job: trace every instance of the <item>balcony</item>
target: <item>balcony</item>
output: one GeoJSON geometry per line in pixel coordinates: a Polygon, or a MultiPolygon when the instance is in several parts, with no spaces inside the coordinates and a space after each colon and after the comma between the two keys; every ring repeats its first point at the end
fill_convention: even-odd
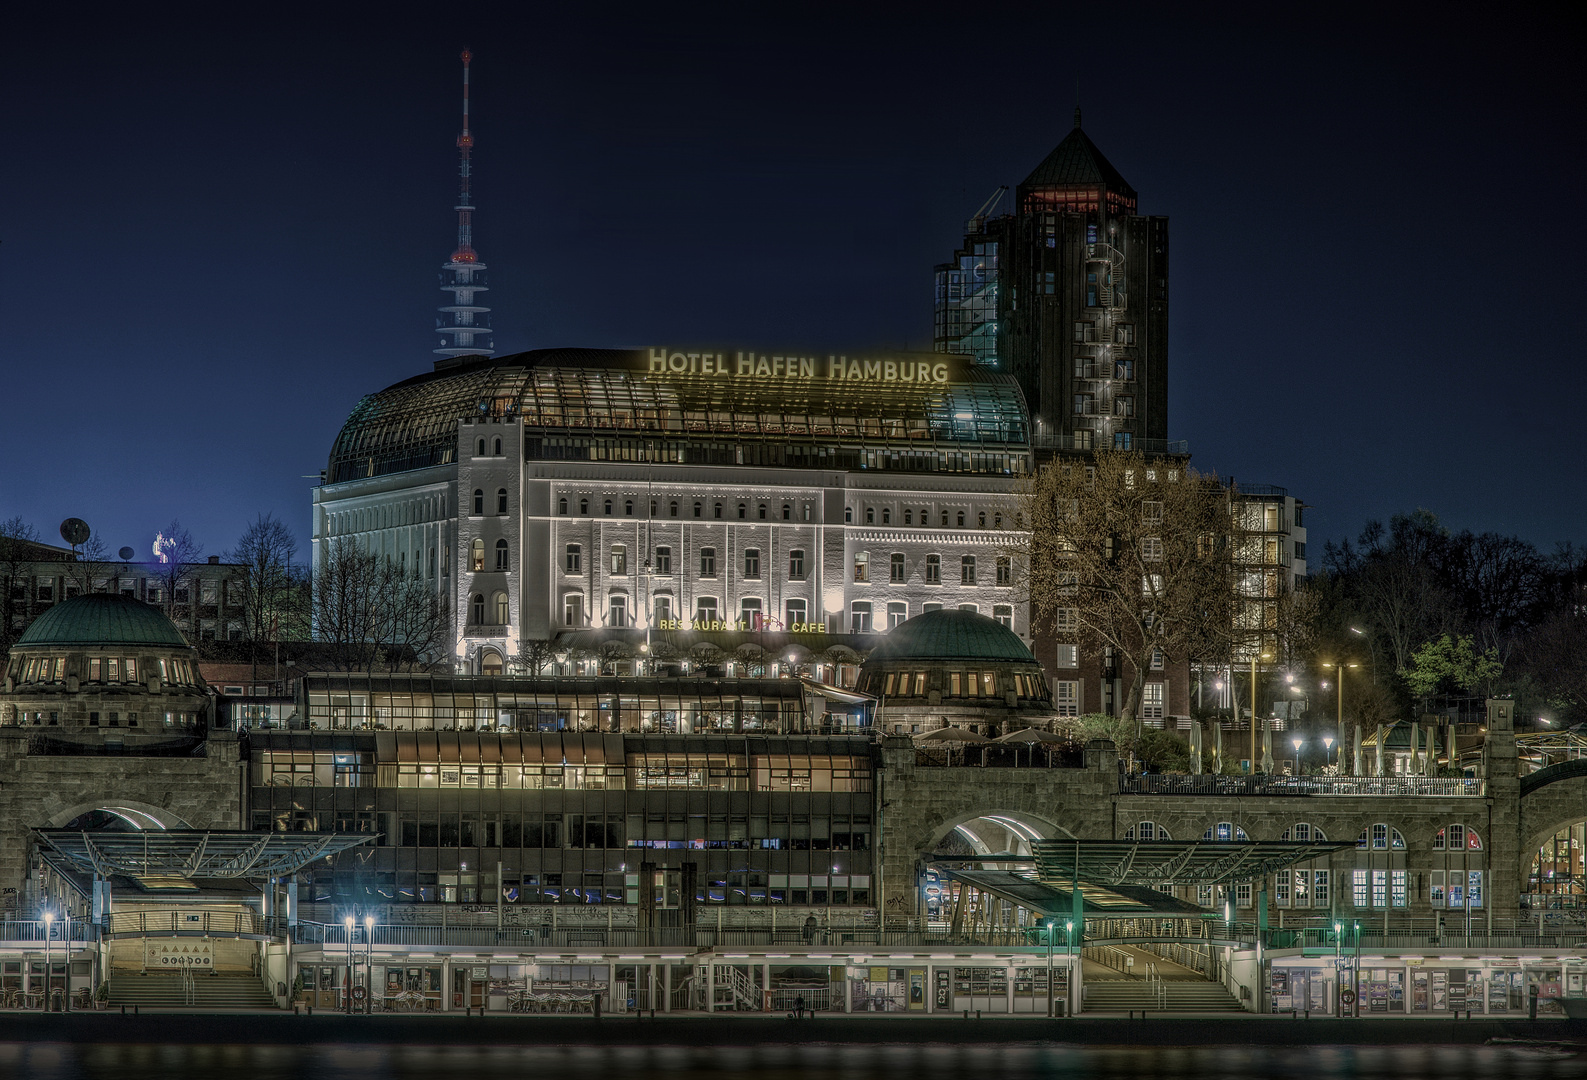
{"type": "Polygon", "coordinates": [[[1485,781],[1480,779],[1410,776],[1350,777],[1261,775],[1250,776],[1197,775],[1153,775],[1120,778],[1120,794],[1195,796],[1336,796],[1359,797],[1404,796],[1444,797],[1482,797],[1485,793],[1485,781]]]}

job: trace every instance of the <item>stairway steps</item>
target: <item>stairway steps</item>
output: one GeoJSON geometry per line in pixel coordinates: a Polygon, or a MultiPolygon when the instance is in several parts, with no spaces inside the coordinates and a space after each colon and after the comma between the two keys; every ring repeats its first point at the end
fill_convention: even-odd
{"type": "MultiPolygon", "coordinates": [[[[276,1003],[255,976],[243,974],[201,974],[194,976],[193,985],[195,995],[192,1007],[242,1008],[274,1008],[276,1003]]],[[[180,1007],[188,1005],[181,977],[174,974],[159,973],[147,975],[132,974],[113,975],[110,981],[109,1002],[111,1006],[130,1005],[180,1007]]]]}

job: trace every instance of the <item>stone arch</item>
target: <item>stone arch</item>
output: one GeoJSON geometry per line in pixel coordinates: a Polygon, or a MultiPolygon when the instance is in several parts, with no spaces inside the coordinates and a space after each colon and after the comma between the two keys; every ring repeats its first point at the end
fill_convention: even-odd
{"type": "Polygon", "coordinates": [[[114,798],[106,798],[78,804],[51,815],[48,820],[48,828],[61,828],[82,815],[95,811],[104,811],[119,817],[140,829],[192,829],[189,823],[168,809],[137,800],[114,798]]]}
{"type": "MultiPolygon", "coordinates": [[[[977,822],[986,821],[996,824],[1010,833],[1021,836],[1026,840],[1062,838],[1075,838],[1072,832],[1042,815],[1034,814],[1029,811],[997,808],[974,808],[946,818],[916,835],[922,838],[918,841],[916,851],[931,851],[953,833],[977,822]]],[[[980,855],[990,851],[978,851],[980,855]]]]}
{"type": "Polygon", "coordinates": [[[1524,888],[1534,855],[1545,840],[1561,829],[1587,818],[1587,761],[1566,761],[1523,778],[1519,817],[1521,846],[1519,857],[1520,887],[1524,888]]]}

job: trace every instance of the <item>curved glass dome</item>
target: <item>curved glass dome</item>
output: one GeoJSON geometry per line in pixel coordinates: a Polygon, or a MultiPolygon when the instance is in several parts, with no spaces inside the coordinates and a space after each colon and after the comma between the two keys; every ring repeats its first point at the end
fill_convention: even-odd
{"type": "Polygon", "coordinates": [[[923,613],[908,619],[891,630],[867,660],[867,666],[883,661],[916,660],[950,661],[979,660],[1035,664],[1035,658],[1023,641],[1012,631],[996,620],[974,612],[954,610],[940,610],[923,613]]]}
{"type": "Polygon", "coordinates": [[[173,622],[156,608],[133,598],[110,594],[89,594],[70,598],[54,605],[36,618],[17,642],[18,646],[85,645],[131,645],[188,648],[188,644],[173,622]]]}

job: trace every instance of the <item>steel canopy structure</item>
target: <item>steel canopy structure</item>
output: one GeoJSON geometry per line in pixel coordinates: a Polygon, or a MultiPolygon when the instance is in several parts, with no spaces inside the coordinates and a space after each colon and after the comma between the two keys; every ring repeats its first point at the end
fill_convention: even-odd
{"type": "MultiPolygon", "coordinates": [[[[951,879],[1030,911],[1040,920],[1062,920],[1075,915],[1073,886],[1041,883],[1011,870],[952,870],[947,872],[951,879]]],[[[1082,882],[1078,889],[1082,903],[1081,914],[1089,918],[1116,918],[1138,916],[1202,917],[1213,914],[1197,905],[1144,886],[1121,885],[1110,888],[1082,882]]]]}
{"type": "Polygon", "coordinates": [[[36,829],[32,832],[45,857],[74,871],[103,878],[119,875],[137,879],[252,879],[290,876],[318,858],[328,857],[375,840],[376,833],[266,833],[226,830],[85,831],[61,829],[36,829]]]}
{"type": "Polygon", "coordinates": [[[1356,846],[1352,842],[1216,841],[1040,840],[1031,842],[1037,877],[1043,884],[1065,886],[1073,882],[1096,886],[1212,886],[1256,880],[1297,863],[1356,846]]]}

